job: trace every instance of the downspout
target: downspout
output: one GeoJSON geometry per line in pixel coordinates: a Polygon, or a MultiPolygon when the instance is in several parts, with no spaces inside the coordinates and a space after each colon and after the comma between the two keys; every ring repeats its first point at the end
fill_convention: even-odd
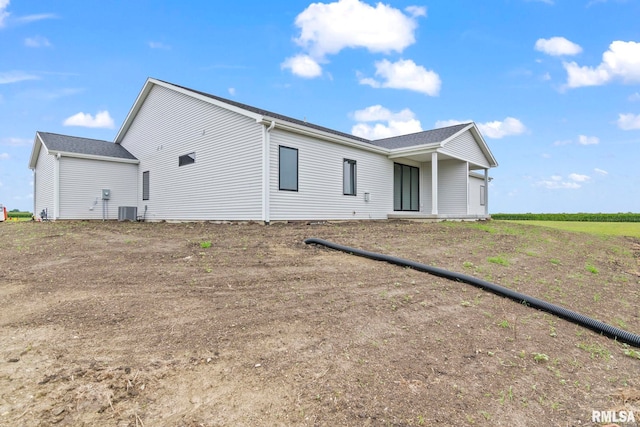
{"type": "Polygon", "coordinates": [[[54,157],[54,186],[53,215],[53,219],[56,220],[59,218],[60,192],[60,167],[59,165],[61,156],[58,152],[54,157]]]}
{"type": "Polygon", "coordinates": [[[275,126],[275,121],[271,121],[270,127],[264,127],[263,140],[263,180],[262,203],[263,206],[262,213],[263,220],[265,224],[270,224],[270,132],[275,126]]]}

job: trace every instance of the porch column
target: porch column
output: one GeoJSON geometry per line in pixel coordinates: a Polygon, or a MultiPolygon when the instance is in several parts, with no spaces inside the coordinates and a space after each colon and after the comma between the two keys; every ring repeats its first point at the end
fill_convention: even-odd
{"type": "Polygon", "coordinates": [[[436,151],[431,154],[431,161],[432,183],[432,192],[431,196],[432,202],[431,214],[436,215],[438,214],[438,155],[436,151]]]}
{"type": "Polygon", "coordinates": [[[484,195],[485,199],[484,201],[485,211],[485,215],[488,215],[488,182],[489,184],[488,175],[488,170],[486,167],[484,170],[484,182],[485,188],[484,195]]]}

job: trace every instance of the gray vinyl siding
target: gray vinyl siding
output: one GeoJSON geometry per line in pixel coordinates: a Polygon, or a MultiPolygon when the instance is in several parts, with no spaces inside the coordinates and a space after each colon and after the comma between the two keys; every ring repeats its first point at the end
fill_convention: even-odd
{"type": "Polygon", "coordinates": [[[385,156],[276,129],[271,132],[270,155],[270,211],[272,220],[313,220],[336,219],[386,219],[388,213],[393,211],[393,162],[385,156]],[[278,149],[280,145],[298,149],[298,191],[280,191],[278,185],[278,149]],[[343,159],[355,160],[357,164],[357,196],[343,195],[343,159]],[[365,202],[365,192],[370,192],[371,198],[369,202],[365,202]]]}
{"type": "Polygon", "coordinates": [[[111,199],[105,203],[105,219],[118,219],[118,206],[136,206],[137,187],[136,183],[137,175],[137,165],[134,164],[66,157],[61,157],[59,161],[60,196],[59,219],[103,219],[103,212],[102,189],[111,189],[111,199]]]}
{"type": "Polygon", "coordinates": [[[485,206],[481,204],[481,186],[485,185],[484,179],[473,176],[469,176],[469,214],[474,215],[485,215],[485,206]]]}
{"type": "Polygon", "coordinates": [[[488,160],[473,136],[470,131],[466,131],[451,141],[447,142],[440,151],[442,154],[448,154],[460,159],[464,159],[475,164],[486,168],[490,167],[488,160]]]}
{"type": "Polygon", "coordinates": [[[438,162],[438,213],[450,215],[467,215],[467,182],[468,172],[467,163],[455,160],[444,160],[438,162]]]}
{"type": "Polygon", "coordinates": [[[137,179],[138,199],[138,209],[141,215],[147,205],[146,220],[260,220],[262,216],[262,126],[249,118],[161,86],[154,85],[122,141],[122,145],[140,161],[137,179]],[[149,200],[142,200],[142,174],[149,170],[149,200]],[[196,158],[195,163],[178,167],[178,157],[193,152],[196,158]]]}
{"type": "Polygon", "coordinates": [[[35,169],[34,184],[34,215],[40,216],[41,211],[46,208],[51,219],[54,214],[54,164],[55,160],[54,156],[48,154],[45,147],[41,145],[35,169]]]}

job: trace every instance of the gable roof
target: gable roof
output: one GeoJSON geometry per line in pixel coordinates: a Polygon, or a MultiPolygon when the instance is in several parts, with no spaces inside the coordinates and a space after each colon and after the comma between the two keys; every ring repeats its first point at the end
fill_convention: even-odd
{"type": "Polygon", "coordinates": [[[153,86],[157,85],[168,88],[254,119],[259,123],[266,125],[275,124],[279,127],[294,132],[313,135],[313,136],[375,152],[390,155],[405,151],[411,147],[422,150],[436,151],[449,141],[468,130],[473,136],[480,148],[488,159],[491,168],[498,165],[488,146],[482,137],[474,122],[465,123],[427,131],[377,140],[370,140],[266,110],[161,80],[152,78],[148,78],[116,136],[114,142],[119,145],[124,137],[153,86]]]}
{"type": "Polygon", "coordinates": [[[29,164],[30,168],[34,167],[38,156],[41,144],[45,146],[47,150],[50,154],[59,154],[72,157],[93,158],[107,160],[107,159],[138,162],[136,158],[122,146],[108,141],[78,137],[38,131],[36,134],[36,139],[29,164]]]}
{"type": "Polygon", "coordinates": [[[370,141],[372,144],[390,149],[405,148],[405,147],[432,144],[438,144],[449,139],[449,138],[470,125],[470,122],[457,125],[414,133],[376,140],[370,141]]]}

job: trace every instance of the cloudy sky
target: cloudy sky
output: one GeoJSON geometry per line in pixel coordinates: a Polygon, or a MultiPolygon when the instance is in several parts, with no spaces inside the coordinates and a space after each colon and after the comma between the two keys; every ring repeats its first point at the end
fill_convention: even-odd
{"type": "Polygon", "coordinates": [[[109,140],[113,139],[148,76],[154,77],[367,138],[373,139],[425,130],[471,120],[476,122],[500,165],[491,171],[490,212],[640,212],[640,0],[457,0],[417,2],[400,0],[381,3],[357,0],[311,3],[307,1],[221,1],[137,0],[83,1],[0,0],[0,205],[32,211],[33,178],[28,163],[36,130],[109,140]]]}

